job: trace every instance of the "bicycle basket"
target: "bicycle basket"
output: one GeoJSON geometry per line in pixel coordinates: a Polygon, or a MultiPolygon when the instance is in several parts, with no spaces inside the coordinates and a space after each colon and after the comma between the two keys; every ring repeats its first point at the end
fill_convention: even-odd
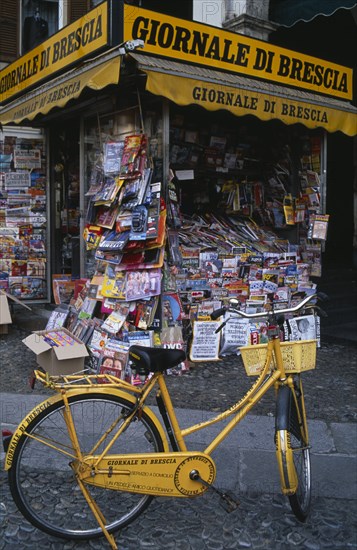
{"type": "MultiPolygon", "coordinates": [[[[298,373],[307,371],[315,368],[316,362],[316,350],[317,340],[304,340],[298,341],[281,342],[282,355],[285,367],[286,373],[298,373]]],[[[258,345],[252,345],[240,348],[243,362],[247,376],[258,376],[261,372],[263,368],[266,356],[267,344],[260,344],[258,345]]],[[[273,359],[275,365],[274,356],[273,359]]]]}

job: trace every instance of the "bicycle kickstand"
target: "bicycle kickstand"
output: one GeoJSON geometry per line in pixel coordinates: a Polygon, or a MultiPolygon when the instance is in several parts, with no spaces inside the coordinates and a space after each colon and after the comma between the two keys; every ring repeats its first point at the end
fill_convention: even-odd
{"type": "Polygon", "coordinates": [[[208,488],[214,491],[219,496],[221,500],[220,502],[223,508],[229,513],[230,513],[237,509],[240,503],[231,492],[223,492],[218,489],[201,478],[197,470],[192,470],[189,475],[190,479],[194,481],[198,481],[208,488]]]}
{"type": "Polygon", "coordinates": [[[119,550],[115,540],[114,536],[110,534],[107,530],[105,526],[105,519],[98,506],[92,498],[89,492],[79,477],[75,472],[78,484],[81,490],[83,495],[89,506],[93,514],[102,530],[104,535],[108,542],[112,550],[119,550]]]}

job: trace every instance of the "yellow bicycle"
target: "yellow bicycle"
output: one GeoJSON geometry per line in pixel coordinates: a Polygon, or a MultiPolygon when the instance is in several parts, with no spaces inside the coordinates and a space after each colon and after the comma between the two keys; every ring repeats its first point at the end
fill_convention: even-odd
{"type": "Polygon", "coordinates": [[[129,353],[134,369],[147,380],[139,388],[109,375],[76,375],[53,377],[36,370],[37,379],[57,392],[32,410],[22,421],[8,442],[5,465],[13,498],[22,514],[35,526],[51,535],[67,539],[91,539],[105,535],[112,549],[118,548],[112,533],[127,525],[141,514],[154,496],[177,497],[195,497],[202,494],[209,488],[217,492],[230,509],[237,507],[236,499],[214,487],[216,467],[211,455],[223,440],[273,385],[276,390],[277,401],[276,408],[275,441],[282,491],[289,497],[292,510],[301,521],[305,521],[309,513],[311,493],[310,454],[303,390],[300,373],[316,366],[316,340],[280,343],[278,316],[285,316],[307,307],[309,296],[296,307],[275,312],[250,314],[239,311],[233,299],[227,308],[214,312],[211,317],[217,319],[226,311],[250,318],[267,317],[269,340],[267,344],[242,348],[242,357],[248,373],[257,376],[248,392],[230,408],[211,419],[185,428],[180,427],[166,384],[164,373],[185,359],[184,351],[132,346],[129,353]],[[230,419],[202,453],[187,449],[185,437],[226,419],[230,419]],[[146,404],[147,398],[154,389],[162,421],[146,404]]]}

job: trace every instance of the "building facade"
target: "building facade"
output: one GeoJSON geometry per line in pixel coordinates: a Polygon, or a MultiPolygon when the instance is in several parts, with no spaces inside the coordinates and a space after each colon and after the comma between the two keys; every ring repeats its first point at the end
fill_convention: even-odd
{"type": "MultiPolygon", "coordinates": [[[[20,297],[53,300],[51,280],[55,274],[70,275],[76,279],[94,275],[93,261],[82,238],[88,222],[88,192],[93,182],[95,159],[104,152],[102,140],[121,141],[123,135],[147,132],[158,178],[163,182],[164,197],[168,203],[170,175],[173,171],[183,207],[192,215],[192,203],[199,214],[231,193],[236,202],[227,204],[237,214],[254,215],[264,226],[272,212],[275,216],[272,226],[294,248],[303,239],[310,245],[307,226],[286,223],[289,201],[301,195],[298,161],[307,157],[305,169],[318,175],[319,181],[307,184],[312,211],[319,215],[330,215],[331,261],[352,261],[354,171],[353,156],[355,118],[351,61],[345,65],[343,56],[322,62],[313,87],[310,71],[315,62],[315,52],[294,43],[294,29],[284,30],[277,16],[278,2],[225,2],[176,5],[168,2],[163,13],[160,2],[126,3],[124,18],[120,19],[120,2],[23,2],[1,7],[1,61],[4,67],[2,120],[4,125],[3,164],[5,191],[29,189],[20,200],[13,193],[6,205],[3,225],[9,237],[22,237],[6,220],[18,219],[21,226],[31,225],[31,239],[24,233],[30,257],[3,257],[3,270],[11,272],[14,292],[20,297]],[[279,165],[289,182],[281,193],[263,188],[259,180],[272,181],[262,163],[272,169],[279,165]],[[5,67],[12,62],[25,76],[14,87],[5,67]],[[280,136],[268,154],[276,157],[267,160],[261,152],[271,144],[272,136],[280,136]],[[339,179],[346,181],[341,202],[336,200],[340,193],[339,179]],[[218,14],[219,31],[207,24],[218,14]],[[334,80],[321,78],[322,69],[333,76],[334,80]],[[198,185],[193,195],[187,191],[193,181],[198,185]],[[32,277],[38,279],[36,288],[28,290],[32,277]],[[235,47],[233,33],[241,37],[235,47]],[[280,55],[280,67],[274,68],[275,61],[280,55]],[[229,178],[237,178],[230,190],[229,178]],[[269,197],[263,206],[260,195],[269,197]],[[211,124],[201,133],[207,119],[211,124]],[[237,165],[237,155],[245,158],[237,165]],[[74,45],[80,43],[79,55],[74,45]],[[232,138],[232,128],[238,129],[232,138]]],[[[297,21],[296,25],[316,25],[316,18],[325,20],[341,15],[315,15],[310,24],[297,21]]],[[[318,243],[321,257],[329,246],[324,240],[318,243]]],[[[171,222],[175,228],[175,208],[172,204],[171,222]]],[[[342,13],[353,17],[351,6],[342,13]]],[[[315,265],[315,276],[320,276],[319,268],[315,265]]]]}

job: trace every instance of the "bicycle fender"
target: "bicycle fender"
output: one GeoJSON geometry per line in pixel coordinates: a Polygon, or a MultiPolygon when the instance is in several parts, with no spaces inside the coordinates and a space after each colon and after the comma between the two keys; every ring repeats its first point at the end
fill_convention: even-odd
{"type": "MultiPolygon", "coordinates": [[[[22,436],[25,434],[28,427],[33,421],[37,417],[49,408],[55,404],[62,401],[61,395],[57,394],[48,398],[34,407],[23,419],[18,426],[12,436],[8,447],[5,459],[4,470],[6,471],[10,469],[12,465],[14,455],[18,444],[22,436]]],[[[136,404],[136,400],[134,396],[119,389],[115,388],[106,388],[98,386],[97,387],[85,389],[81,388],[72,388],[66,392],[69,399],[74,396],[93,393],[107,395],[114,395],[136,404]]],[[[149,407],[144,407],[143,410],[154,424],[162,439],[164,447],[164,451],[169,451],[169,448],[166,436],[161,424],[154,412],[149,407]]]]}
{"type": "Polygon", "coordinates": [[[35,406],[23,419],[18,426],[13,434],[8,447],[5,459],[5,463],[4,467],[5,471],[10,469],[15,451],[19,441],[29,425],[36,417],[56,402],[61,400],[61,397],[58,395],[54,395],[41,403],[35,406]]]}
{"type": "Polygon", "coordinates": [[[287,386],[281,386],[279,389],[277,398],[276,407],[275,430],[285,430],[289,429],[290,402],[293,397],[290,388],[287,386]]]}

